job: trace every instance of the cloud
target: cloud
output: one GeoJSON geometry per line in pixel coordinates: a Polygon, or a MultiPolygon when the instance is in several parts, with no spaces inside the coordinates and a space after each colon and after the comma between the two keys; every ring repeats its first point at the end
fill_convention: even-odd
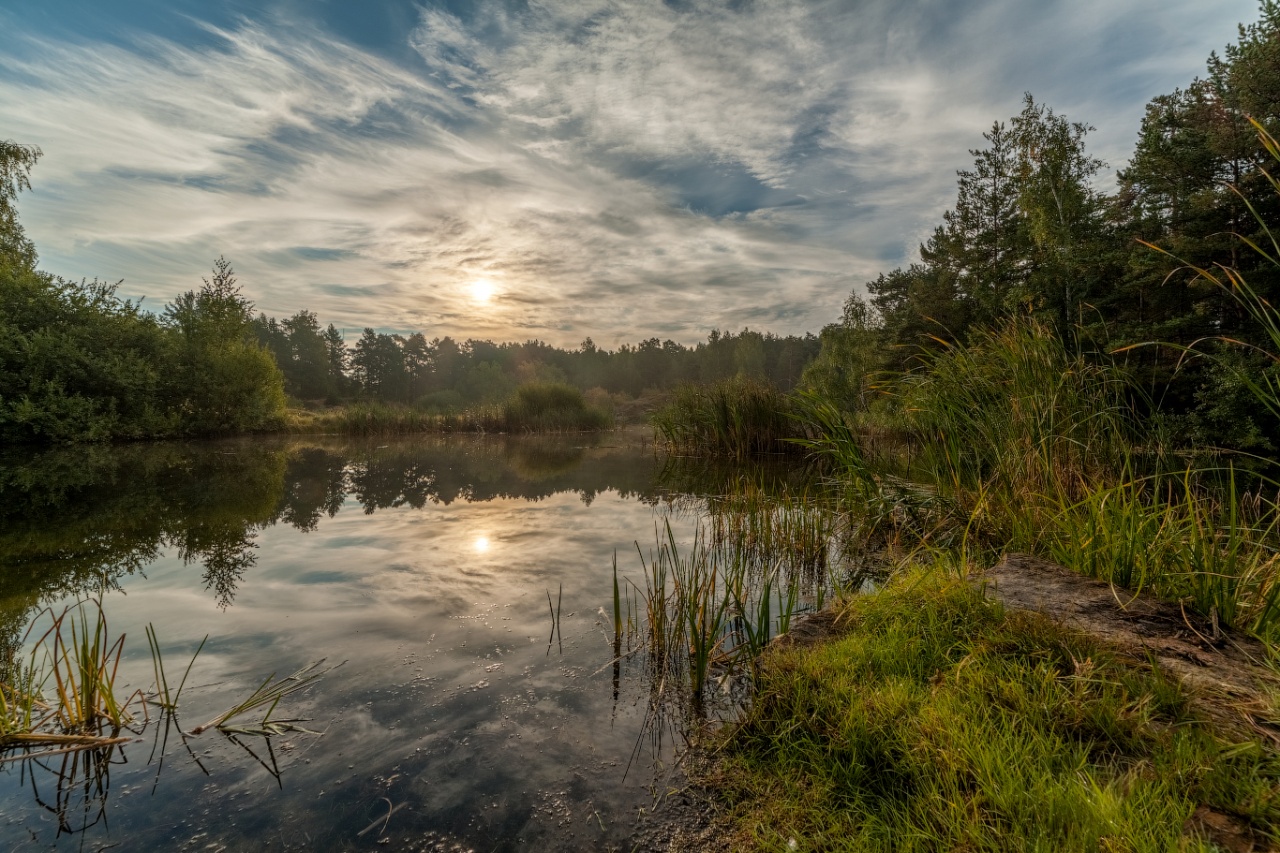
{"type": "MultiPolygon", "coordinates": [[[[1116,166],[1127,150],[1146,99],[1191,79],[1211,48],[1232,38],[1230,10],[1144,0],[1118,8],[1101,0],[1051,6],[999,0],[921,3],[761,0],[755,2],[548,0],[519,11],[481,3],[464,18],[429,6],[406,38],[420,62],[392,60],[297,19],[242,20],[185,44],[137,32],[108,43],[72,44],[10,26],[0,38],[0,115],[5,136],[41,145],[46,153],[21,211],[48,269],[70,276],[125,277],[124,292],[149,295],[152,307],[195,285],[213,257],[226,253],[258,307],[279,316],[305,307],[346,328],[366,326],[468,337],[633,340],[658,332],[691,342],[711,328],[764,324],[782,333],[815,330],[835,316],[848,289],[909,257],[953,195],[954,175],[991,121],[1015,112],[1025,89],[1067,114],[1100,125],[1096,149],[1116,166]],[[482,309],[470,301],[466,284],[480,275],[497,281],[500,296],[482,309]]],[[[1237,18],[1250,18],[1253,5],[1237,1],[1237,18]]]]}

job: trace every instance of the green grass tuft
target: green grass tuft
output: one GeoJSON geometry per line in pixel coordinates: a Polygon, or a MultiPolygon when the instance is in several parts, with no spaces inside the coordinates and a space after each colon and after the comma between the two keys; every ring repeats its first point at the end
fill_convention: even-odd
{"type": "Polygon", "coordinates": [[[919,572],[899,578],[879,593],[850,601],[841,615],[845,634],[833,643],[770,652],[759,676],[755,702],[740,722],[723,732],[717,780],[731,804],[739,843],[753,850],[975,850],[1062,851],[1215,849],[1188,821],[1199,806],[1207,806],[1272,842],[1280,828],[1280,759],[1257,743],[1227,744],[1194,718],[1182,687],[1145,663],[1125,659],[1083,635],[1064,630],[1039,615],[1005,612],[964,581],[943,579],[940,573],[919,572]]]}

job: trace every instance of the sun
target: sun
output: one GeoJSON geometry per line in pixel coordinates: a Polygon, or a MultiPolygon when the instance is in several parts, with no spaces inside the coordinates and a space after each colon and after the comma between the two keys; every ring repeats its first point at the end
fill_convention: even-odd
{"type": "Polygon", "coordinates": [[[492,299],[496,292],[496,287],[493,282],[488,279],[480,278],[471,282],[469,286],[472,299],[476,302],[481,303],[487,303],[492,299]]]}

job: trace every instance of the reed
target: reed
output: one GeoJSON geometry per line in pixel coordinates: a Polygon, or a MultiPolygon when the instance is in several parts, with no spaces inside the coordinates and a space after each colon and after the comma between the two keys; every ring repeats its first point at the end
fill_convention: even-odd
{"type": "Polygon", "coordinates": [[[792,417],[793,404],[790,398],[769,384],[740,378],[704,386],[684,385],[675,390],[672,401],[651,416],[656,438],[670,453],[685,455],[723,456],[741,461],[756,455],[796,452],[790,440],[804,435],[801,422],[792,417]]]}
{"type": "Polygon", "coordinates": [[[153,625],[149,623],[146,629],[146,633],[151,654],[155,679],[155,691],[151,701],[163,709],[171,712],[177,709],[179,700],[196,659],[202,650],[208,639],[208,634],[204,637],[189,661],[176,690],[171,690],[165,670],[159,642],[153,625]]]}
{"type": "Polygon", "coordinates": [[[273,735],[291,731],[307,731],[296,724],[307,721],[299,718],[272,720],[271,716],[283,698],[307,687],[335,668],[319,669],[325,661],[321,659],[310,664],[284,678],[277,680],[274,673],[266,678],[248,697],[207,722],[192,729],[190,735],[198,735],[212,728],[239,734],[273,735]],[[266,711],[261,720],[252,724],[236,724],[231,721],[265,707],[266,711]]]}
{"type": "Polygon", "coordinates": [[[905,423],[921,447],[914,472],[943,493],[964,500],[981,491],[1018,500],[1050,491],[1077,497],[1112,479],[1131,459],[1141,428],[1127,400],[1134,391],[1126,375],[1113,363],[1068,352],[1065,342],[1047,325],[1025,317],[995,330],[979,332],[969,344],[954,344],[927,359],[925,366],[902,376],[900,390],[905,423]]]}
{"type": "Polygon", "coordinates": [[[125,635],[112,640],[100,601],[92,599],[71,604],[56,613],[51,607],[39,614],[29,630],[28,639],[46,617],[49,627],[33,641],[27,663],[17,669],[10,683],[0,685],[0,750],[22,750],[1,760],[32,758],[112,745],[132,739],[120,733],[135,720],[129,708],[142,700],[141,690],[126,694],[117,682],[125,635]]]}
{"type": "Polygon", "coordinates": [[[721,681],[753,672],[759,655],[774,637],[789,629],[792,617],[804,608],[802,588],[825,588],[830,584],[825,574],[820,582],[791,569],[756,548],[753,552],[718,539],[706,524],[698,525],[691,544],[680,548],[668,520],[657,538],[652,558],[646,561],[641,552],[646,587],[637,591],[643,600],[643,628],[650,678],[655,685],[680,684],[684,689],[674,694],[689,701],[691,711],[702,713],[713,673],[720,673],[721,681]]]}
{"type": "Polygon", "coordinates": [[[52,688],[57,700],[53,705],[59,726],[65,733],[98,732],[104,723],[118,731],[133,719],[127,708],[140,693],[118,697],[116,684],[125,635],[111,641],[106,618],[99,601],[91,601],[69,606],[56,615],[50,610],[51,625],[36,642],[33,654],[46,653],[48,662],[41,689],[52,679],[52,688]]]}
{"type": "Polygon", "coordinates": [[[509,432],[577,432],[606,430],[613,428],[613,415],[610,411],[600,407],[588,405],[581,391],[571,386],[560,383],[528,383],[517,388],[512,397],[503,407],[501,413],[503,428],[509,432]]]}

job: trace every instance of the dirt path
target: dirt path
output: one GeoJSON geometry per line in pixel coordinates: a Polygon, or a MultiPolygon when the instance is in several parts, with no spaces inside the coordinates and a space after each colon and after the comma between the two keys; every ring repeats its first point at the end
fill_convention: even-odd
{"type": "MultiPolygon", "coordinates": [[[[1258,736],[1280,748],[1280,713],[1276,713],[1280,690],[1280,675],[1265,663],[1267,655],[1259,641],[1219,627],[1213,622],[1185,611],[1180,605],[1121,590],[1028,555],[1008,554],[994,567],[975,578],[988,595],[1010,608],[1042,612],[1060,623],[1103,640],[1138,659],[1155,659],[1166,670],[1191,688],[1192,707],[1215,722],[1223,732],[1258,736]]],[[[1221,848],[1232,853],[1253,853],[1273,849],[1233,817],[1201,806],[1187,824],[1207,834],[1221,848]]]]}
{"type": "Polygon", "coordinates": [[[1266,664],[1267,653],[1259,641],[1216,626],[1210,621],[1186,611],[1180,605],[1118,589],[1104,582],[1081,576],[1054,564],[1022,554],[1008,554],[1000,563],[975,579],[986,587],[987,594],[1009,607],[1042,612],[1061,623],[1097,637],[1141,659],[1152,657],[1191,688],[1198,708],[1232,729],[1242,726],[1280,746],[1280,720],[1276,714],[1275,697],[1280,697],[1280,675],[1266,664]]]}

